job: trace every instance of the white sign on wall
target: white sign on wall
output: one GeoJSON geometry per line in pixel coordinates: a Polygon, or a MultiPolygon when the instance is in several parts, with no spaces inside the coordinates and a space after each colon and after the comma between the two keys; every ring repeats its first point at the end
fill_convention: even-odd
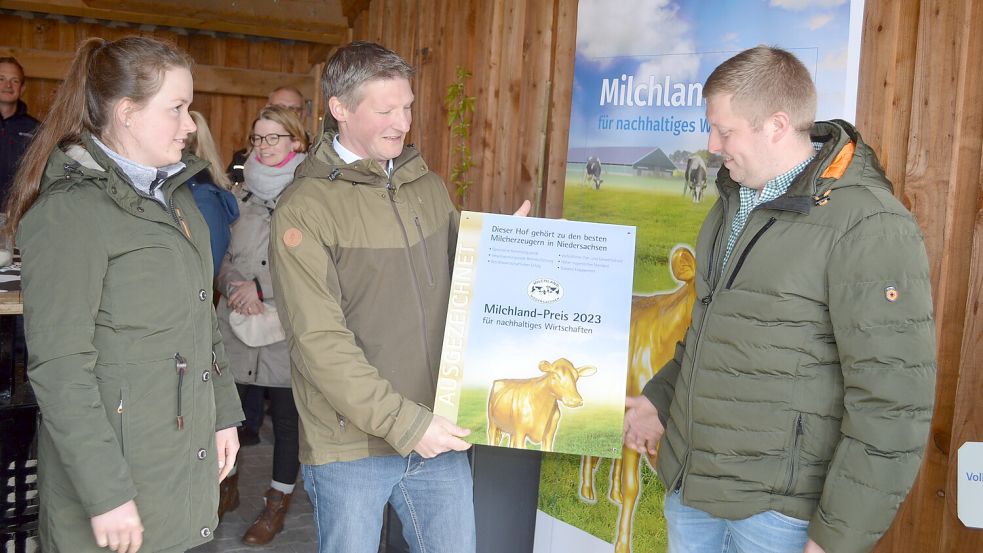
{"type": "Polygon", "coordinates": [[[957,502],[957,508],[958,518],[968,527],[983,528],[983,442],[966,442],[958,449],[957,502]]]}

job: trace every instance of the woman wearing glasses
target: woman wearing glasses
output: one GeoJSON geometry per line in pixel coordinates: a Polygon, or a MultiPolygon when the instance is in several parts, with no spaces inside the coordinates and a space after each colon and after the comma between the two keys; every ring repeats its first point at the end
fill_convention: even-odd
{"type": "Polygon", "coordinates": [[[308,144],[300,119],[290,109],[279,106],[268,106],[262,109],[252,126],[249,138],[252,148],[245,163],[243,187],[239,191],[240,218],[232,227],[231,241],[219,272],[217,283],[223,297],[218,307],[220,325],[236,384],[268,387],[274,435],[273,475],[270,489],[266,493],[266,506],[242,538],[246,544],[260,545],[268,543],[281,531],[299,469],[298,440],[298,416],[291,389],[289,356],[285,340],[259,346],[269,340],[267,336],[247,336],[243,329],[252,317],[262,317],[273,305],[273,291],[267,255],[270,237],[270,220],[280,194],[291,182],[296,168],[306,156],[308,144]]]}

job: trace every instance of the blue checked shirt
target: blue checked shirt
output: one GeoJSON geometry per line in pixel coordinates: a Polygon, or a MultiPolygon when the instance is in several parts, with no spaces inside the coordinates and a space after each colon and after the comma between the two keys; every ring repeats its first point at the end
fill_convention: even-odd
{"type": "MultiPolygon", "coordinates": [[[[721,271],[725,270],[730,256],[738,238],[746,223],[751,211],[759,205],[773,200],[785,194],[793,181],[815,157],[814,155],[785,173],[768,181],[758,195],[756,189],[739,186],[740,206],[732,223],[721,271]]],[[[812,143],[817,152],[822,148],[823,143],[812,143]]]]}

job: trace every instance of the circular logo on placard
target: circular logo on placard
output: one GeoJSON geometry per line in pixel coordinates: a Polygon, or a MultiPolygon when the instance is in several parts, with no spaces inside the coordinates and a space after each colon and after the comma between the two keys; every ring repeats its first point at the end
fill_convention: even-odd
{"type": "Polygon", "coordinates": [[[563,295],[563,288],[559,283],[551,279],[545,278],[541,278],[533,281],[529,284],[527,292],[530,298],[541,303],[552,303],[558,301],[563,295]]]}

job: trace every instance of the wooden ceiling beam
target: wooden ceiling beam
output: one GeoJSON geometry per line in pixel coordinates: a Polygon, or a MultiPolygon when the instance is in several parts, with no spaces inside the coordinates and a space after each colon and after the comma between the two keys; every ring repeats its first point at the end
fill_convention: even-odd
{"type": "Polygon", "coordinates": [[[223,21],[267,27],[285,27],[292,30],[313,33],[325,32],[340,33],[347,30],[347,23],[337,0],[320,1],[306,0],[238,0],[230,2],[195,0],[82,0],[84,4],[92,8],[139,13],[155,14],[178,13],[185,17],[207,21],[223,21]]]}
{"type": "MultiPolygon", "coordinates": [[[[318,67],[312,68],[311,72],[300,74],[232,68],[200,64],[194,66],[194,90],[197,92],[258,97],[266,98],[270,91],[280,86],[294,86],[307,98],[313,98],[317,91],[317,84],[319,73],[318,67]]],[[[15,56],[24,68],[28,79],[40,79],[63,80],[68,71],[74,56],[74,52],[68,52],[21,48],[0,47],[0,56],[15,56]]]]}
{"type": "MultiPolygon", "coordinates": [[[[171,6],[165,8],[161,2],[126,2],[130,4],[153,4],[157,6],[156,10],[141,11],[95,6],[82,0],[1,0],[0,8],[14,10],[88,18],[191,29],[337,45],[347,43],[349,34],[343,18],[336,18],[329,22],[317,22],[307,19],[296,26],[291,26],[290,21],[302,19],[296,10],[279,9],[288,15],[282,19],[273,14],[258,18],[242,16],[236,8],[203,10],[198,3],[187,3],[198,7],[184,9],[171,6]]],[[[280,0],[289,4],[306,5],[303,1],[280,0]]],[[[117,2],[106,2],[105,6],[118,6],[117,2]]]]}

